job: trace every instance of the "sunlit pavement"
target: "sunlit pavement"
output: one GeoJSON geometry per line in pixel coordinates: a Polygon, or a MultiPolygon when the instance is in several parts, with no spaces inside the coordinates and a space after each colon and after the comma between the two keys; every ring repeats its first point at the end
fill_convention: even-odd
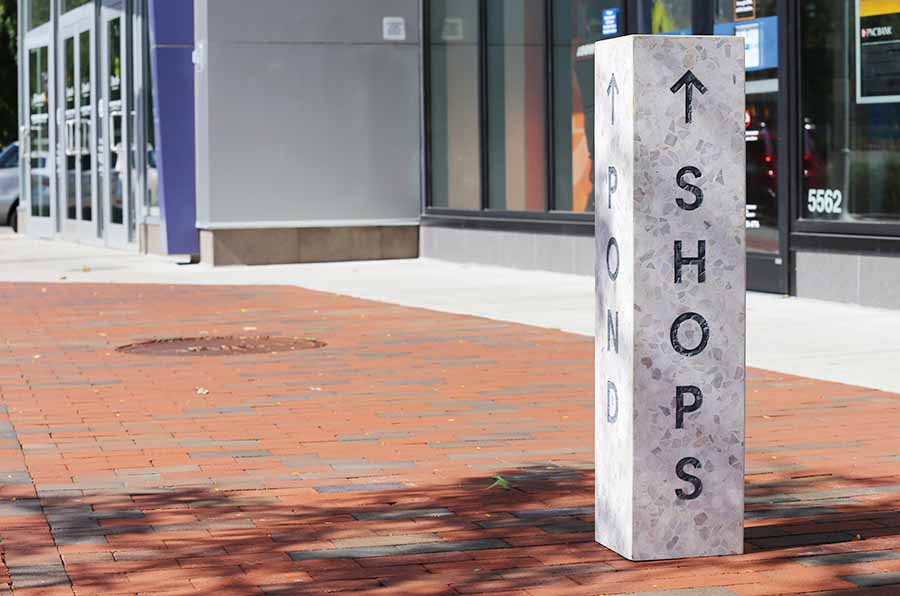
{"type": "Polygon", "coordinates": [[[291,287],[27,283],[1,283],[3,331],[0,364],[0,539],[15,594],[310,594],[314,593],[584,595],[650,592],[677,596],[899,594],[900,590],[900,436],[896,433],[900,395],[752,369],[748,389],[746,555],[644,564],[629,563],[592,542],[592,341],[584,336],[500,321],[385,304],[291,287]],[[325,347],[304,351],[222,356],[196,351],[174,356],[117,352],[117,347],[152,338],[267,335],[324,341],[325,347]]]}
{"type": "MultiPolygon", "coordinates": [[[[0,230],[0,281],[136,283],[260,285],[273,284],[289,285],[444,312],[472,315],[589,335],[593,334],[593,280],[588,277],[458,264],[428,260],[366,262],[256,267],[209,268],[203,265],[184,265],[188,259],[135,254],[62,242],[29,239],[0,230]]],[[[900,312],[818,301],[750,293],[748,297],[747,361],[752,367],[900,393],[900,374],[896,373],[900,356],[900,312]]]]}

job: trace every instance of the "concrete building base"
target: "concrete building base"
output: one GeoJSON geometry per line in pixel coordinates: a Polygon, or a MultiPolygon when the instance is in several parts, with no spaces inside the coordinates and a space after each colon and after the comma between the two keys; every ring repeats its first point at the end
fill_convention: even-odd
{"type": "Polygon", "coordinates": [[[336,227],[318,228],[207,230],[200,230],[201,262],[215,266],[242,265],[261,265],[418,258],[419,254],[419,229],[417,225],[401,226],[336,227]]]}
{"type": "Polygon", "coordinates": [[[140,252],[147,254],[154,254],[161,255],[166,254],[163,244],[162,232],[162,228],[160,224],[149,224],[142,224],[138,227],[139,231],[139,244],[140,252]]]}
{"type": "Polygon", "coordinates": [[[866,306],[900,310],[900,261],[897,257],[807,252],[796,252],[795,257],[796,283],[795,294],[799,297],[855,304],[866,306]]]}
{"type": "Polygon", "coordinates": [[[468,263],[582,275],[593,275],[595,252],[593,236],[455,228],[436,226],[422,226],[421,231],[420,253],[422,257],[461,263],[468,263]]]}

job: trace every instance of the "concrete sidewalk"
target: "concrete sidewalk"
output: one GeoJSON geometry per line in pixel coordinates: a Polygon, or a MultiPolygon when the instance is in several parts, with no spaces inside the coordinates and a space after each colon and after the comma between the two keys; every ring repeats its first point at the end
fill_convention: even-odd
{"type": "MultiPolygon", "coordinates": [[[[420,260],[225,268],[179,264],[179,259],[122,252],[55,241],[39,241],[7,233],[0,235],[0,281],[246,285],[289,285],[444,312],[473,315],[587,335],[593,335],[593,280],[587,277],[420,260]]],[[[900,393],[900,312],[752,293],[748,294],[748,366],[900,393]]]]}

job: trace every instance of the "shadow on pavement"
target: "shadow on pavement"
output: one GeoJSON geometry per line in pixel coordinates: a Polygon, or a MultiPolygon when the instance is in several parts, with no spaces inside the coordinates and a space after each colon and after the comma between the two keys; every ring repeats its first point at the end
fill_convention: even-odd
{"type": "MultiPolygon", "coordinates": [[[[301,594],[345,591],[418,595],[495,592],[521,594],[555,590],[568,594],[624,593],[705,586],[737,586],[772,582],[778,569],[791,567],[793,581],[830,564],[836,579],[870,560],[900,559],[900,552],[884,546],[900,533],[900,500],[890,485],[874,480],[827,477],[748,484],[747,555],[721,558],[631,564],[593,542],[593,475],[590,470],[549,465],[507,470],[501,474],[511,488],[490,488],[493,478],[470,478],[460,483],[378,492],[340,492],[314,505],[299,502],[296,489],[222,492],[206,489],[156,489],[140,494],[95,494],[81,498],[44,497],[40,501],[76,593],[117,594],[145,592],[231,594],[301,594]],[[839,553],[858,553],[832,560],[839,553]]],[[[53,583],[61,587],[67,582],[62,576],[53,583]]]]}

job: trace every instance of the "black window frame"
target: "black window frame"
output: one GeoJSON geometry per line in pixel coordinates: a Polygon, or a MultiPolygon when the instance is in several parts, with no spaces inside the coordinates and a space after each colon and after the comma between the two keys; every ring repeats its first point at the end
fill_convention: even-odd
{"type": "MultiPolygon", "coordinates": [[[[794,253],[800,251],[863,254],[900,255],[900,222],[893,223],[817,221],[801,217],[802,185],[801,84],[802,64],[799,57],[802,37],[800,6],[792,0],[776,0],[779,19],[779,85],[784,96],[779,108],[779,121],[783,123],[779,135],[779,170],[786,173],[779,181],[780,208],[779,223],[779,238],[782,248],[775,264],[779,269],[766,274],[776,278],[777,284],[768,290],[789,294],[795,287],[794,253]],[[782,268],[781,259],[787,260],[782,268]]],[[[421,0],[423,52],[422,74],[424,82],[423,114],[424,176],[421,222],[423,226],[453,227],[577,235],[593,235],[594,214],[552,210],[556,187],[552,118],[555,100],[553,92],[553,19],[552,0],[545,0],[547,36],[546,51],[547,85],[545,129],[546,146],[545,181],[545,211],[488,210],[487,185],[482,186],[479,211],[431,206],[431,141],[428,93],[429,85],[429,0],[421,0]]],[[[650,33],[651,25],[650,0],[626,0],[621,21],[624,25],[623,35],[650,33]]],[[[713,0],[691,0],[695,5],[693,26],[712,29],[714,18],[713,0]],[[698,11],[704,5],[710,6],[708,10],[698,11]]],[[[770,256],[748,252],[748,268],[771,269],[770,256]]],[[[479,78],[484,92],[486,48],[482,37],[479,78]]],[[[483,105],[479,108],[483,125],[486,115],[483,105]]],[[[482,138],[481,153],[488,151],[482,138]]],[[[482,161],[482,178],[488,175],[482,161]]]]}
{"type": "MultiPolygon", "coordinates": [[[[431,25],[430,0],[420,0],[420,13],[422,17],[422,77],[423,85],[424,177],[421,221],[423,225],[474,227],[489,229],[527,230],[551,233],[559,232],[580,235],[593,234],[594,213],[556,210],[556,162],[553,124],[555,104],[554,85],[554,0],[543,0],[545,31],[545,110],[544,127],[545,151],[545,194],[543,211],[527,211],[490,208],[488,145],[487,52],[487,0],[479,0],[479,94],[481,189],[478,209],[464,209],[432,206],[432,181],[431,118],[429,97],[431,67],[430,63],[431,25]]],[[[609,38],[651,32],[651,0],[625,0],[620,17],[623,32],[609,38]]],[[[690,0],[693,4],[692,28],[711,35],[714,25],[714,0],[690,0]]]]}
{"type": "MultiPolygon", "coordinates": [[[[421,0],[423,53],[424,125],[424,147],[425,191],[422,218],[424,224],[441,221],[444,226],[452,220],[462,220],[455,225],[485,227],[497,229],[538,229],[544,223],[550,223],[550,229],[578,234],[593,233],[594,213],[590,212],[557,211],[553,209],[556,192],[556,171],[553,123],[555,100],[553,91],[554,73],[553,51],[554,47],[553,0],[543,0],[545,38],[544,51],[545,72],[544,91],[545,95],[544,110],[544,179],[545,193],[543,210],[511,210],[490,208],[488,125],[487,76],[487,0],[479,0],[479,96],[481,185],[480,208],[471,210],[431,206],[432,194],[431,182],[432,178],[431,123],[430,102],[427,96],[430,85],[430,59],[431,29],[430,0],[421,0]],[[582,224],[573,228],[558,225],[564,223],[582,224]]],[[[627,0],[620,21],[624,26],[624,31],[616,37],[630,34],[636,23],[631,16],[632,6],[640,0],[627,0]]]]}
{"type": "Polygon", "coordinates": [[[787,55],[792,57],[793,80],[789,82],[793,98],[789,103],[790,117],[787,121],[790,125],[789,150],[793,162],[788,170],[791,187],[789,197],[790,211],[789,247],[791,252],[802,251],[834,253],[900,255],[900,219],[896,222],[834,221],[803,218],[802,202],[807,198],[802,195],[802,170],[800,157],[803,153],[803,140],[799,130],[802,125],[802,76],[804,64],[800,57],[802,53],[803,22],[798,3],[784,2],[791,32],[797,32],[788,39],[790,44],[787,55]]]}

